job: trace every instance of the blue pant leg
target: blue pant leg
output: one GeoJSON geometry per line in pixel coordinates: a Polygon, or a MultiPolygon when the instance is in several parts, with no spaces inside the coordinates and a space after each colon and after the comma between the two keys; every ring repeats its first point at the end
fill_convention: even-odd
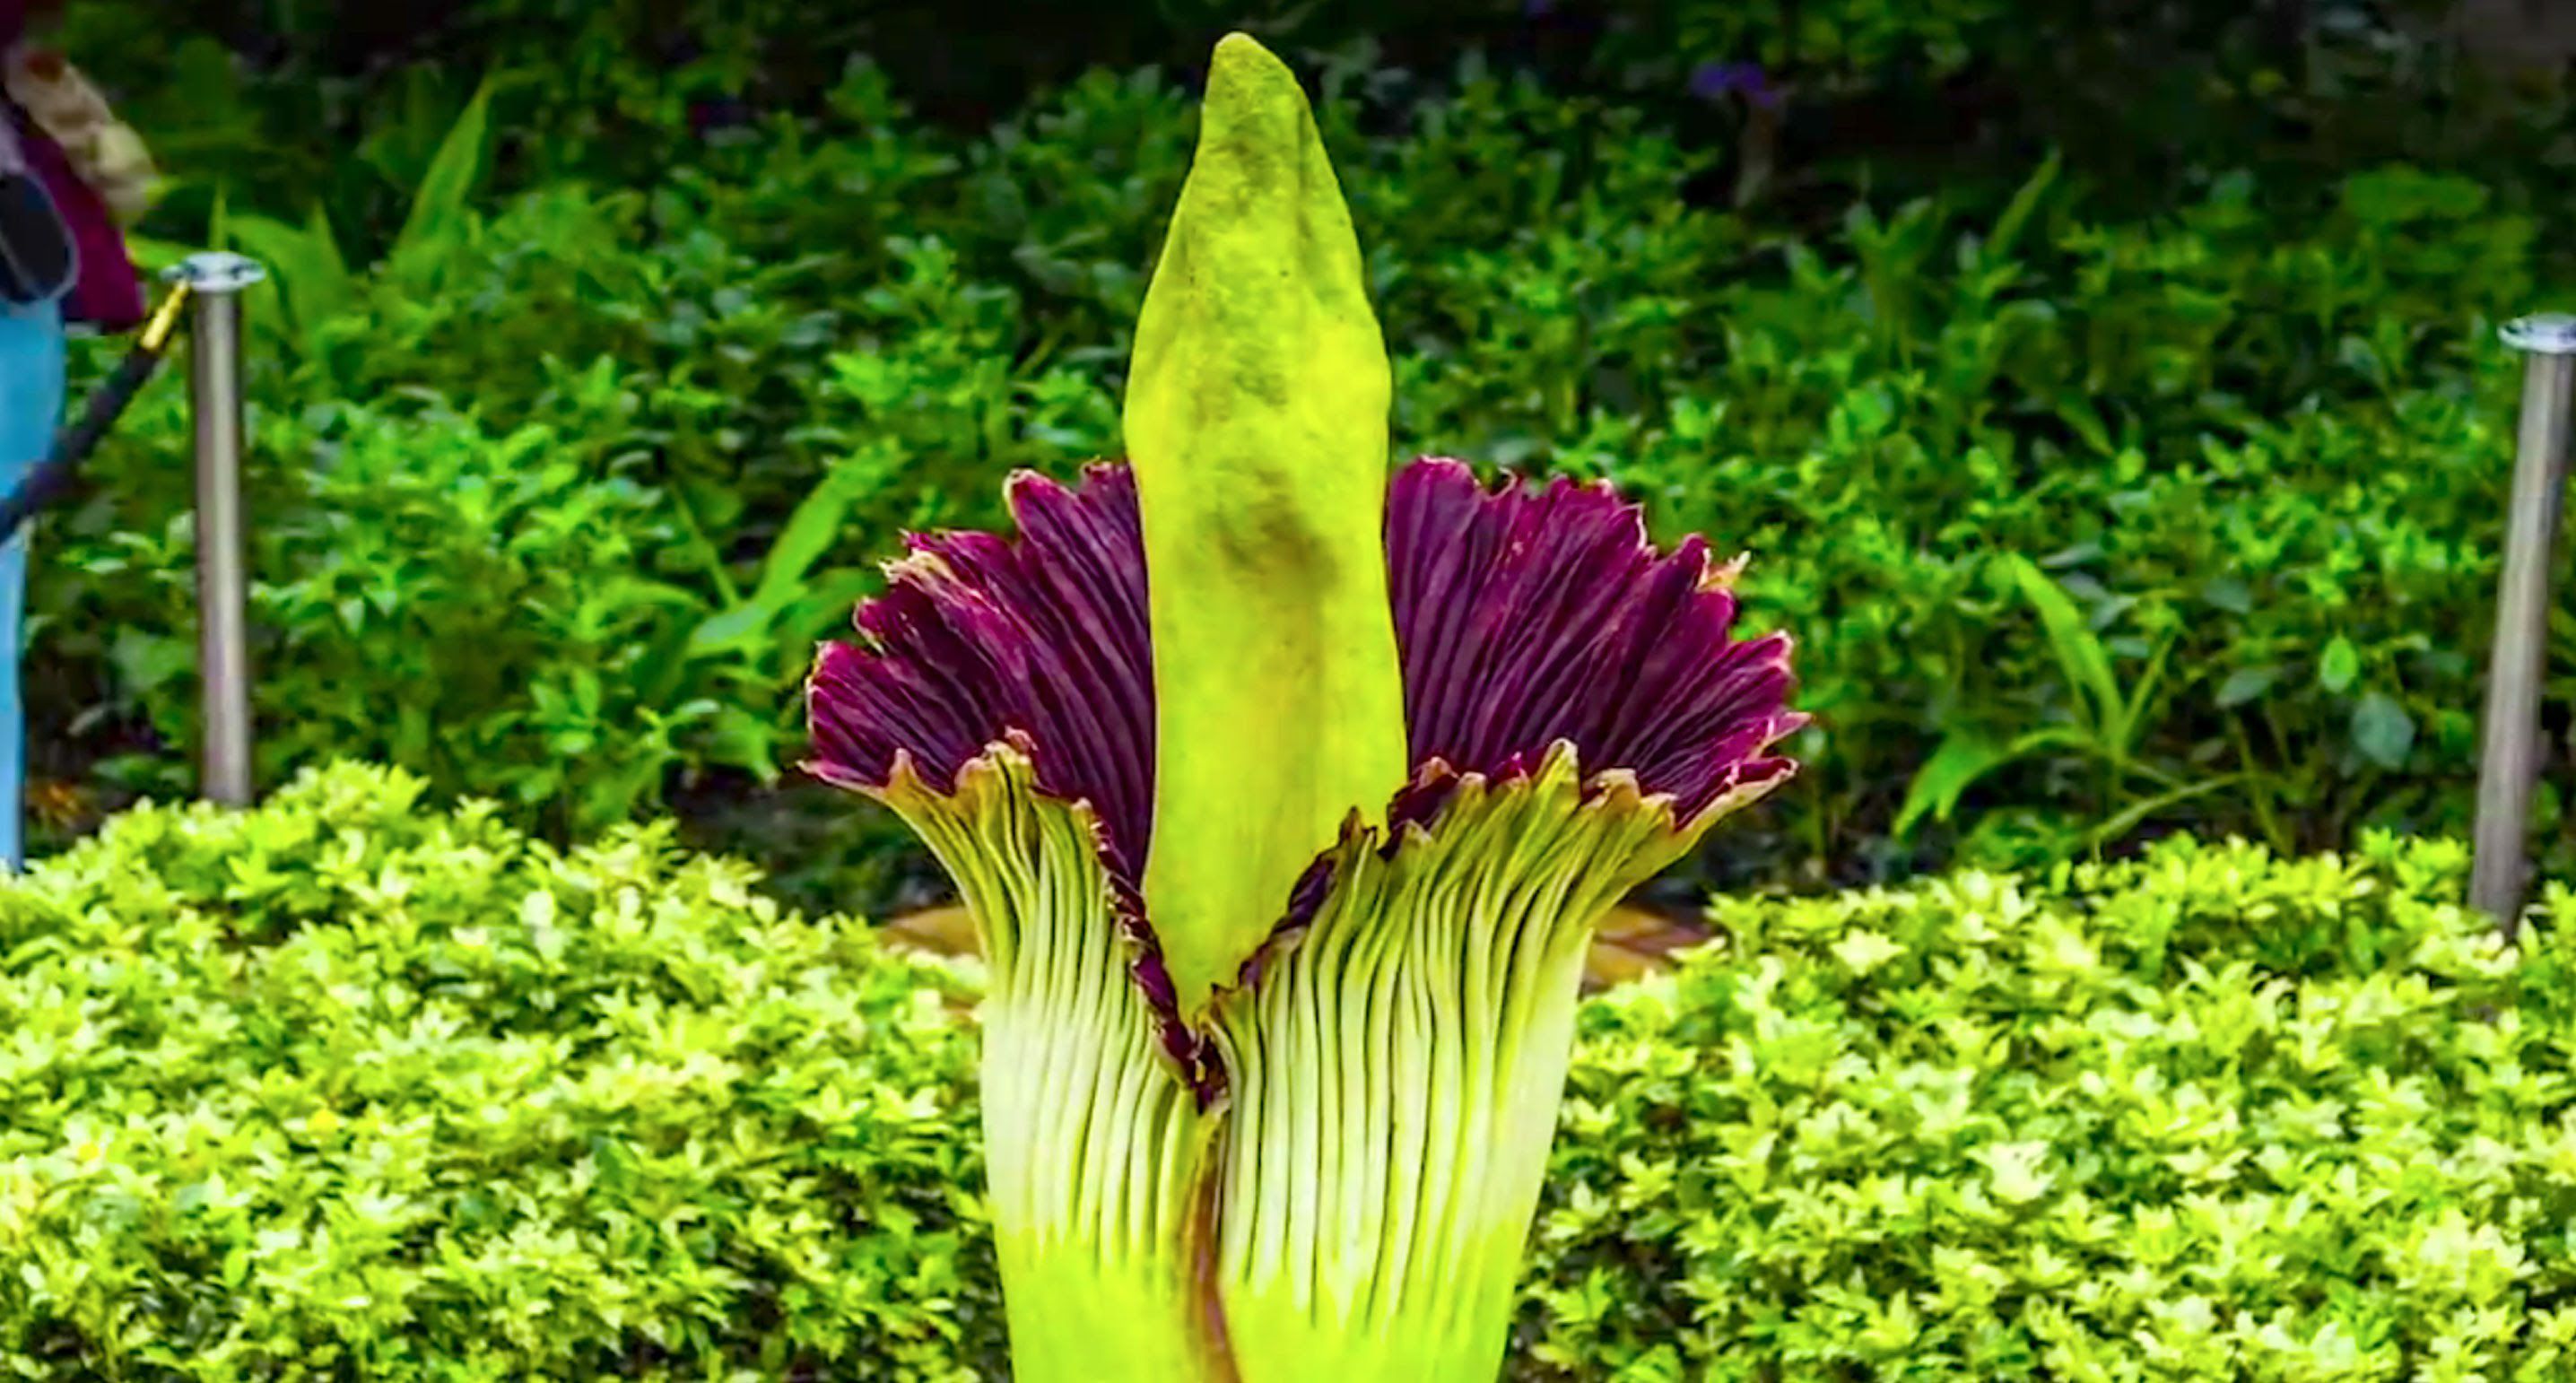
{"type": "MultiPolygon", "coordinates": [[[[62,416],[65,385],[64,335],[58,306],[51,302],[28,307],[0,304],[0,490],[14,488],[45,455],[62,416]]],[[[23,530],[0,545],[0,859],[13,869],[22,865],[25,737],[23,700],[20,681],[27,554],[23,530]]]]}

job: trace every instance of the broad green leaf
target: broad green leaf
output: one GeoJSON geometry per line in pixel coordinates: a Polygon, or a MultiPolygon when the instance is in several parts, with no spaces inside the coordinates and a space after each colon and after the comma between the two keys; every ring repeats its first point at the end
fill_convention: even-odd
{"type": "Polygon", "coordinates": [[[2231,573],[2214,577],[2203,587],[2202,596],[2209,604],[2233,614],[2243,615],[2251,612],[2254,606],[2253,592],[2242,578],[2231,573]]]}
{"type": "Polygon", "coordinates": [[[2415,739],[2416,729],[2413,719],[2396,700],[2375,690],[2361,698],[2353,713],[2350,730],[2354,746],[2368,759],[2381,768],[2394,770],[2403,767],[2415,739]]]}
{"type": "Polygon", "coordinates": [[[2280,668],[2269,665],[2235,669],[2223,682],[2217,694],[2217,704],[2222,708],[2235,708],[2266,694],[2279,680],[2280,668]]]}
{"type": "Polygon", "coordinates": [[[883,474],[875,465],[844,464],[833,466],[796,507],[765,556],[754,600],[781,604],[793,597],[799,584],[837,538],[851,508],[883,474]]]}
{"type": "Polygon", "coordinates": [[[254,213],[232,213],[225,218],[222,237],[214,243],[258,261],[267,272],[267,279],[244,293],[248,330],[262,334],[273,333],[300,352],[304,338],[298,323],[295,286],[305,254],[300,230],[254,213]]]}
{"type": "Polygon", "coordinates": [[[282,310],[281,326],[286,328],[297,349],[309,355],[315,350],[320,325],[347,312],[358,291],[318,204],[308,225],[301,228],[258,214],[236,213],[227,219],[226,234],[229,245],[263,264],[282,310]]]}
{"type": "Polygon", "coordinates": [[[194,247],[130,232],[125,238],[126,247],[137,269],[148,276],[156,276],[183,261],[197,251],[194,247]]]}
{"type": "Polygon", "coordinates": [[[358,281],[349,269],[323,204],[317,200],[311,205],[305,228],[311,251],[312,282],[300,288],[299,312],[309,310],[312,321],[318,322],[350,312],[359,291],[358,281]]]}
{"type": "Polygon", "coordinates": [[[2171,653],[2178,640],[2178,633],[2169,632],[2158,641],[2142,670],[2132,684],[2127,698],[2120,706],[2112,744],[2103,747],[2117,750],[2124,757],[2136,746],[2144,731],[2147,715],[2168,666],[2171,653]]]}
{"type": "Polygon", "coordinates": [[[871,465],[845,464],[832,467],[797,506],[765,555],[759,580],[752,593],[709,616],[693,630],[684,649],[693,658],[755,642],[767,635],[781,612],[804,596],[807,575],[838,535],[852,505],[865,494],[881,473],[871,465]]]}
{"type": "Polygon", "coordinates": [[[398,255],[419,245],[447,241],[462,232],[471,198],[484,172],[488,144],[490,100],[497,78],[486,78],[443,140],[415,195],[403,226],[394,243],[392,253],[398,255]]]}
{"type": "Polygon", "coordinates": [[[2062,164],[2061,153],[2054,149],[2018,190],[1996,222],[1986,240],[1984,255],[1988,263],[1998,262],[2008,256],[2023,230],[2053,186],[2062,164]]]}
{"type": "Polygon", "coordinates": [[[1968,729],[1951,732],[1915,776],[1890,831],[1892,835],[1902,840],[1926,814],[1944,823],[1950,819],[1962,794],[1975,782],[2014,757],[2011,750],[1968,729]]]}
{"type": "Polygon", "coordinates": [[[2014,582],[2039,613],[2052,648],[2087,719],[2100,730],[2111,730],[2119,724],[2124,702],[2106,650],[2066,591],[2024,555],[2012,552],[2001,557],[2014,582]]]}
{"type": "Polygon", "coordinates": [[[2081,397],[2068,395],[2058,399],[2053,407],[2057,417],[2099,456],[2107,458],[2115,455],[2117,448],[2109,429],[2092,401],[2081,397]]]}
{"type": "Polygon", "coordinates": [[[779,775],[776,751],[783,738],[774,722],[738,706],[723,706],[716,711],[706,733],[710,758],[715,762],[734,765],[756,775],[762,782],[774,782],[779,775]]]}
{"type": "Polygon", "coordinates": [[[684,646],[684,655],[694,658],[740,648],[753,642],[766,633],[776,612],[776,606],[758,599],[745,599],[712,613],[693,628],[684,646]]]}
{"type": "Polygon", "coordinates": [[[2337,635],[2326,647],[2319,663],[2319,684],[2329,692],[2339,693],[2347,689],[2357,677],[2360,669],[2360,661],[2357,649],[2345,636],[2337,635]]]}

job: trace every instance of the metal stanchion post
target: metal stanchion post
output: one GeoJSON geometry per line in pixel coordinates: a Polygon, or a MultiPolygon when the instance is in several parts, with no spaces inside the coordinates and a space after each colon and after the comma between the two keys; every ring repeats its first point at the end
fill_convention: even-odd
{"type": "Polygon", "coordinates": [[[266,277],[260,265],[235,253],[194,255],[169,273],[192,288],[194,305],[190,349],[196,466],[196,526],[203,719],[203,796],[228,806],[248,806],[253,796],[252,747],[241,470],[244,436],[241,366],[241,292],[266,277]]]}
{"type": "Polygon", "coordinates": [[[2508,513],[2485,710],[2469,903],[2497,920],[2508,937],[2517,932],[2526,882],[2528,817],[2541,765],[2540,710],[2545,670],[2552,561],[2567,469],[2572,404],[2576,404],[2576,316],[2551,314],[2518,320],[2504,328],[2503,340],[2526,355],[2518,445],[2508,513]]]}

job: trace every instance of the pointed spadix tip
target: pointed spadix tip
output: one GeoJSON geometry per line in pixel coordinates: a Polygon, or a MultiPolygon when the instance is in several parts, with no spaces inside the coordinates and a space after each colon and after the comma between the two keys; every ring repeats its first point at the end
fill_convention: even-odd
{"type": "Polygon", "coordinates": [[[1215,46],[1211,69],[1211,84],[1230,75],[1239,79],[1259,74],[1293,78],[1287,66],[1258,41],[1245,32],[1235,31],[1225,35],[1215,46]]]}
{"type": "Polygon", "coordinates": [[[1248,34],[1233,31],[1220,40],[1214,49],[1205,100],[1210,113],[1228,114],[1303,108],[1306,96],[1289,66],[1248,34]]]}

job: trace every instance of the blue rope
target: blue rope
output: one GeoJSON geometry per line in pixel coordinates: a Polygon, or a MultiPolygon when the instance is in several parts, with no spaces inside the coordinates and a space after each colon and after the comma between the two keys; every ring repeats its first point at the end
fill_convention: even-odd
{"type": "MultiPolygon", "coordinates": [[[[49,302],[23,307],[0,303],[0,491],[18,485],[46,455],[62,415],[65,387],[64,336],[58,304],[49,302]]],[[[0,859],[13,869],[23,866],[25,723],[21,678],[27,552],[24,528],[0,547],[0,653],[0,748],[0,859]]]]}

